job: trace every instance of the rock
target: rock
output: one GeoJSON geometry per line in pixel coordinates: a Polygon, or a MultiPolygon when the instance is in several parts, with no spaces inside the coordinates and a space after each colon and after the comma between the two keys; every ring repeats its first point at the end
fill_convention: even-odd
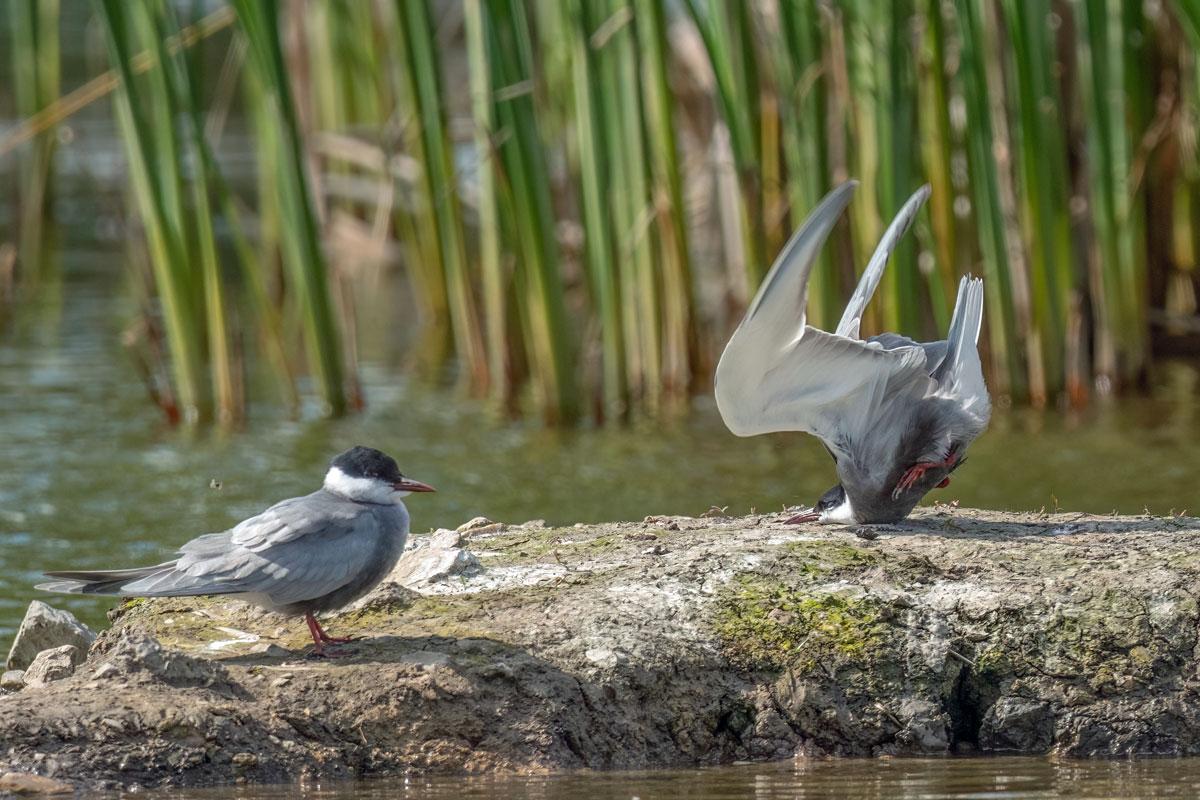
{"type": "Polygon", "coordinates": [[[389,579],[382,583],[367,595],[354,603],[349,609],[353,611],[372,611],[397,613],[410,606],[416,601],[420,599],[421,595],[389,579]]]}
{"type": "Polygon", "coordinates": [[[455,547],[435,547],[431,545],[404,553],[387,580],[406,588],[415,590],[437,582],[451,576],[465,574],[480,570],[479,560],[469,551],[455,547]]]}
{"type": "Polygon", "coordinates": [[[0,794],[10,794],[19,796],[36,795],[74,794],[76,789],[75,785],[66,781],[59,780],[29,773],[15,772],[6,772],[0,775],[0,794]]]}
{"type": "Polygon", "coordinates": [[[249,652],[264,655],[270,658],[287,658],[292,656],[293,654],[277,644],[268,642],[260,642],[251,647],[249,652]]]}
{"type": "Polygon", "coordinates": [[[76,664],[82,663],[97,635],[68,611],[54,608],[43,602],[35,600],[31,602],[10,649],[6,663],[7,669],[24,669],[29,666],[37,655],[44,650],[66,645],[74,645],[76,664]]]}
{"type": "Polygon", "coordinates": [[[1054,741],[1054,720],[1049,705],[1044,702],[1018,697],[1004,696],[993,703],[985,715],[979,731],[979,745],[982,750],[1001,753],[1043,753],[1049,750],[1054,741]]]}
{"type": "Polygon", "coordinates": [[[69,677],[74,673],[78,650],[74,645],[64,645],[60,647],[44,650],[37,655],[24,673],[23,680],[27,687],[38,688],[54,681],[69,677]]]}
{"type": "MultiPolygon", "coordinates": [[[[155,639],[139,632],[125,631],[108,652],[106,663],[115,669],[109,676],[120,674],[127,675],[142,674],[162,681],[173,686],[206,686],[229,682],[226,670],[221,664],[207,659],[194,657],[181,652],[166,649],[155,639]]],[[[101,677],[98,670],[93,677],[101,677]]]]}
{"type": "Polygon", "coordinates": [[[18,691],[24,687],[24,670],[6,670],[0,677],[0,690],[10,691],[18,691]]]}
{"type": "Polygon", "coordinates": [[[457,548],[462,545],[465,538],[461,532],[444,529],[437,529],[431,536],[429,542],[429,547],[445,549],[457,548]]]}
{"type": "Polygon", "coordinates": [[[495,522],[484,516],[477,516],[459,526],[456,530],[460,533],[469,534],[495,533],[504,531],[505,526],[501,523],[495,522]]]}

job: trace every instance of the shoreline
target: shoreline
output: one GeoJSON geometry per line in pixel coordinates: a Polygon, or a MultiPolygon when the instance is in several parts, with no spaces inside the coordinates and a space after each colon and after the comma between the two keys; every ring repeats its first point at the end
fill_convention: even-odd
{"type": "Polygon", "coordinates": [[[554,528],[473,521],[460,531],[421,536],[391,578],[352,608],[322,619],[332,634],[364,637],[343,648],[348,657],[318,662],[304,658],[305,626],[231,600],[198,598],[125,601],[71,676],[0,696],[0,771],[32,772],[87,788],[181,786],[431,773],[477,773],[682,767],[812,756],[854,756],[1019,753],[1098,757],[1200,755],[1200,607],[1193,592],[1200,574],[1200,518],[991,512],[935,505],[897,526],[784,526],[782,513],[732,518],[650,517],[643,521],[554,528]]]}

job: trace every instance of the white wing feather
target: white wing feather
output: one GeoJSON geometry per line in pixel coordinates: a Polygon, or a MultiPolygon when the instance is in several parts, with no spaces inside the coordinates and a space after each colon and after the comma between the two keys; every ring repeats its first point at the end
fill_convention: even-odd
{"type": "Polygon", "coordinates": [[[846,453],[850,442],[862,437],[877,420],[881,404],[909,391],[923,395],[936,388],[926,370],[926,357],[921,347],[901,347],[885,350],[880,345],[821,331],[805,324],[806,284],[817,254],[849,200],[856,184],[849,181],[827,195],[788,242],[765,279],[748,312],[726,346],[716,370],[715,395],[719,411],[728,428],[739,437],[784,430],[806,431],[821,438],[835,452],[846,453]]]}
{"type": "Polygon", "coordinates": [[[868,263],[835,331],[836,335],[860,339],[860,325],[865,310],[881,279],[890,256],[914,222],[919,211],[930,195],[930,187],[926,183],[909,198],[888,227],[868,263]]]}

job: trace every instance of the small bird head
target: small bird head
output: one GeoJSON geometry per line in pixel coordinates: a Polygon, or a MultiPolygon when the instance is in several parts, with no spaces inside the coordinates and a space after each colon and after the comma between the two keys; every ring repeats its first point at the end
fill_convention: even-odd
{"type": "Polygon", "coordinates": [[[797,522],[817,521],[822,522],[854,522],[853,512],[848,495],[842,485],[838,484],[824,493],[810,513],[792,519],[797,522]]]}
{"type": "Polygon", "coordinates": [[[368,447],[356,446],[334,458],[325,477],[324,484],[326,490],[355,501],[382,504],[394,503],[413,492],[434,492],[434,488],[422,482],[406,477],[401,473],[395,460],[381,451],[368,447]]]}

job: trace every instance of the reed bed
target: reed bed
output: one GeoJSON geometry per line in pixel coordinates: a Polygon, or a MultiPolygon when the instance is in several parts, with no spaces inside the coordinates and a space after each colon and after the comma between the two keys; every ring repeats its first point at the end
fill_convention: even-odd
{"type": "MultiPolygon", "coordinates": [[[[290,382],[285,332],[298,323],[318,391],[332,414],[354,405],[353,315],[322,241],[337,218],[352,218],[399,245],[427,334],[420,349],[427,362],[453,358],[463,387],[510,413],[532,406],[552,424],[663,414],[704,389],[720,345],[790,231],[832,185],[854,176],[863,184],[846,222],[839,225],[813,277],[808,310],[812,324],[831,326],[883,228],[910,193],[926,181],[934,187],[930,205],[890,266],[866,325],[931,339],[946,329],[958,275],[970,271],[987,277],[984,347],[992,389],[1005,402],[1075,405],[1147,379],[1157,354],[1196,326],[1200,5],[1191,0],[900,0],[885,5],[864,0],[684,0],[571,0],[561,3],[508,0],[298,0],[288,3],[231,0],[238,17],[232,44],[246,47],[246,112],[256,127],[259,152],[258,247],[235,246],[251,315],[261,319],[283,382],[290,382]],[[267,277],[281,263],[286,302],[267,277]]],[[[188,90],[187,62],[160,45],[179,27],[160,2],[103,0],[99,6],[123,86],[118,106],[166,329],[174,386],[184,408],[236,407],[229,291],[212,244],[212,214],[236,213],[202,134],[204,111],[188,90]],[[127,66],[139,49],[155,51],[163,69],[138,76],[127,66]],[[187,152],[204,154],[206,168],[183,177],[178,166],[187,152]],[[172,129],[172,109],[192,124],[172,129]]]]}
{"type": "MultiPolygon", "coordinates": [[[[11,28],[12,45],[10,49],[13,80],[14,111],[21,118],[34,117],[51,105],[60,95],[59,0],[8,0],[7,7],[11,28]]],[[[22,154],[18,170],[19,220],[18,260],[22,267],[22,283],[27,290],[33,290],[46,271],[44,253],[49,226],[44,223],[52,208],[51,183],[57,131],[50,127],[35,136],[22,154]]]]}

